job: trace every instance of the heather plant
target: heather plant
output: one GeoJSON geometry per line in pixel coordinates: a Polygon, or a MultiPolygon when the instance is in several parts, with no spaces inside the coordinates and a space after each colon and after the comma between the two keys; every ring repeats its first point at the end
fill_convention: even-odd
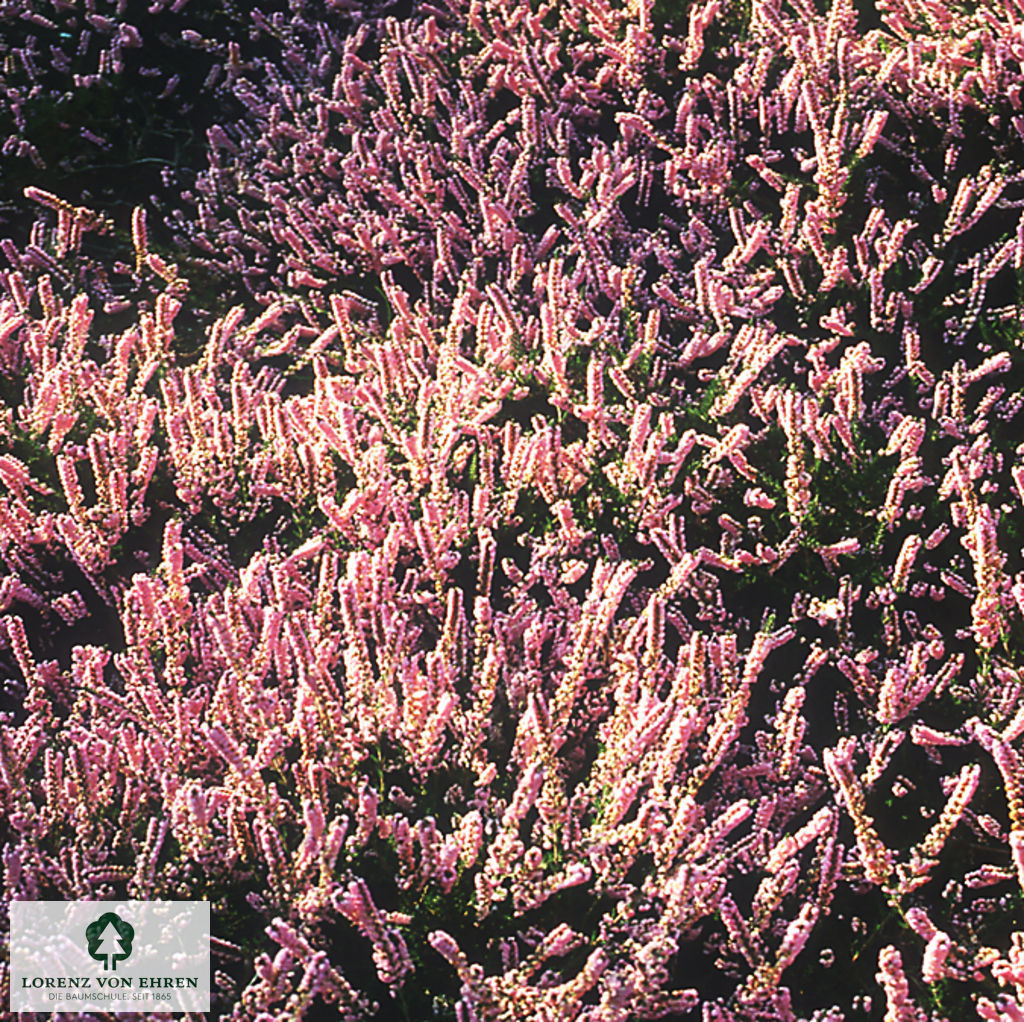
{"type": "Polygon", "coordinates": [[[38,178],[23,179],[0,278],[0,663],[3,667],[0,820],[4,898],[206,898],[213,906],[217,1018],[612,1019],[1010,1021],[1024,1017],[1024,774],[1021,390],[1021,10],[1011,3],[612,2],[295,3],[248,12],[159,1],[150,7],[50,4],[3,10],[10,180],[37,154],[38,178]],[[159,84],[157,124],[196,103],[211,122],[172,159],[139,131],[130,157],[163,160],[164,192],[89,204],[81,165],[27,109],[86,112],[91,88],[148,95],[126,82],[133,73],[159,84]],[[168,93],[181,48],[208,62],[188,74],[168,93]],[[101,47],[95,83],[78,65],[101,47]]]}

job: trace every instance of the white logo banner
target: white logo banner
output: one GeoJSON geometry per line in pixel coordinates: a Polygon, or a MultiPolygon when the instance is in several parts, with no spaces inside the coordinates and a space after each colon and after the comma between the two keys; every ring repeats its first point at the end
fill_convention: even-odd
{"type": "Polygon", "coordinates": [[[81,1012],[99,1010],[110,1012],[208,1011],[210,998],[210,902],[174,901],[15,901],[10,904],[11,1011],[81,1012]]]}

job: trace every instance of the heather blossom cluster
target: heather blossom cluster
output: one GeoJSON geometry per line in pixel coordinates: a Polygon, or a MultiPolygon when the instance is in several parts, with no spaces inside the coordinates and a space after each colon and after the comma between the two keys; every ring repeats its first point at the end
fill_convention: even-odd
{"type": "Polygon", "coordinates": [[[215,1016],[240,1020],[387,1019],[780,1022],[1011,1022],[1024,1017],[1024,614],[1021,307],[1024,272],[1024,28],[1015,3],[890,0],[605,0],[267,1],[259,6],[39,0],[0,6],[3,160],[20,189],[0,204],[0,791],[3,900],[177,898],[212,902],[215,1016]],[[101,113],[122,90],[142,193],[107,197],[95,174],[116,155],[117,117],[101,113]],[[72,144],[53,141],[82,115],[79,94],[98,112],[72,144]],[[204,125],[199,139],[179,136],[182,115],[204,125]]]}

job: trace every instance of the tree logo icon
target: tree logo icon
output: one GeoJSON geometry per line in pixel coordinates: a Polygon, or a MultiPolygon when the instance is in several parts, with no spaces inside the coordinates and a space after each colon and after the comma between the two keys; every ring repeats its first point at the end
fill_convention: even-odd
{"type": "Polygon", "coordinates": [[[107,912],[86,927],[86,937],[90,956],[96,960],[104,962],[104,970],[116,970],[117,961],[127,959],[131,953],[135,929],[113,912],[107,912]]]}

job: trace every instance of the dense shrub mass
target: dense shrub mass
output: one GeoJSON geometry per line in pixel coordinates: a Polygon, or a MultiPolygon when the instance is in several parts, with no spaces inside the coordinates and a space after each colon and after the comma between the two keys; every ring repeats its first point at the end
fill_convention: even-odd
{"type": "Polygon", "coordinates": [[[1014,0],[629,0],[225,3],[35,0],[0,4],[1,243],[0,304],[0,832],[4,899],[206,898],[213,904],[214,1018],[458,1020],[1019,1022],[1024,1016],[1024,515],[1024,294],[1024,9],[1014,0]]]}

